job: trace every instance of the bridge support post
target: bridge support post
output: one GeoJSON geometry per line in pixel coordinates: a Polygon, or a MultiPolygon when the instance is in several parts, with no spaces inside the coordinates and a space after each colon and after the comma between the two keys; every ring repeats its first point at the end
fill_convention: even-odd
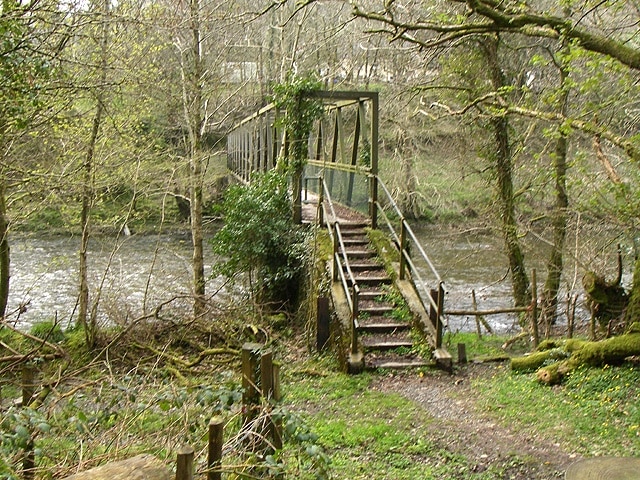
{"type": "Polygon", "coordinates": [[[399,275],[399,279],[404,280],[406,276],[406,261],[405,257],[406,241],[406,231],[405,220],[403,217],[401,220],[400,245],[400,254],[399,275]]]}

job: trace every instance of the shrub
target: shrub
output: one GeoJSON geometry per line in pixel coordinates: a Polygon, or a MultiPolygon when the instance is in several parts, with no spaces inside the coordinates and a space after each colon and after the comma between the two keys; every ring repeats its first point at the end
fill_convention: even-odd
{"type": "Polygon", "coordinates": [[[299,278],[305,259],[304,232],[292,221],[292,208],[286,176],[276,171],[272,171],[254,177],[248,186],[231,186],[227,191],[220,209],[225,222],[212,241],[214,253],[221,256],[222,260],[214,267],[214,272],[235,279],[240,273],[250,292],[259,303],[273,303],[280,308],[295,301],[298,292],[299,278]]]}

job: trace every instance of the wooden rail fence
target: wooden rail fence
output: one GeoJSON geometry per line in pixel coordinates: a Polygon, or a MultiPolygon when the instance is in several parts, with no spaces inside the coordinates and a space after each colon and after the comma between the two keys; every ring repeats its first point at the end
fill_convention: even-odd
{"type": "MultiPolygon", "coordinates": [[[[281,399],[280,380],[280,364],[274,360],[272,351],[257,343],[245,343],[241,350],[243,395],[242,404],[243,429],[247,427],[263,411],[265,402],[277,402],[281,399]]],[[[175,476],[170,469],[155,457],[145,454],[106,464],[65,478],[64,480],[173,480],[192,480],[194,476],[194,448],[189,445],[183,445],[177,449],[176,470],[175,476]]],[[[224,418],[215,415],[209,422],[206,470],[207,480],[221,480],[224,437],[224,418]]],[[[259,441],[246,446],[247,450],[255,451],[259,449],[270,453],[283,447],[283,429],[281,420],[269,416],[264,431],[254,432],[259,441]]],[[[22,406],[33,406],[37,389],[41,386],[38,382],[36,367],[29,363],[23,365],[21,378],[22,396],[20,400],[22,406]]],[[[30,440],[22,455],[22,477],[26,480],[33,479],[36,471],[34,441],[30,440]]]]}

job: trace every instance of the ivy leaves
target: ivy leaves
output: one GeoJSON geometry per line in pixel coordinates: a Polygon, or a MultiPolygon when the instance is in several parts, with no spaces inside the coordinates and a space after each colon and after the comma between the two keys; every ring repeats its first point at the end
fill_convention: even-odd
{"type": "Polygon", "coordinates": [[[302,168],[306,162],[308,151],[307,140],[315,121],[323,115],[323,106],[320,100],[309,95],[321,88],[321,82],[310,77],[292,77],[289,81],[273,86],[273,103],[282,114],[277,121],[277,126],[284,128],[290,146],[287,158],[282,159],[286,166],[294,170],[302,168]]]}

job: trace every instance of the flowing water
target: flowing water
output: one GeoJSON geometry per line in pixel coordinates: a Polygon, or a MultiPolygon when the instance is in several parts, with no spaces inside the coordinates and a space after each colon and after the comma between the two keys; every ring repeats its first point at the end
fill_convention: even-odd
{"type": "MultiPolygon", "coordinates": [[[[118,238],[118,248],[114,251],[115,238],[99,237],[92,240],[89,253],[90,279],[93,299],[97,287],[102,283],[100,304],[103,317],[119,323],[140,315],[146,306],[147,311],[171,297],[181,297],[186,309],[189,304],[191,273],[191,245],[187,236],[167,235],[159,236],[135,236],[118,238]]],[[[24,328],[38,321],[57,319],[64,327],[73,321],[77,300],[77,274],[79,237],[29,237],[11,238],[11,274],[9,312],[15,312],[24,306],[17,322],[24,328]]],[[[471,308],[471,291],[475,289],[479,310],[484,310],[513,306],[511,287],[501,238],[476,231],[461,233],[429,226],[415,229],[416,234],[425,247],[444,282],[446,293],[445,310],[465,310],[471,308]]],[[[528,235],[524,243],[527,268],[537,267],[539,290],[544,280],[544,264],[549,246],[528,235]]],[[[448,316],[450,330],[475,330],[475,317],[448,316]]],[[[515,316],[503,314],[486,318],[496,330],[506,331],[514,326],[515,316]]],[[[584,272],[576,270],[569,258],[565,284],[578,283],[572,291],[581,291],[579,280],[584,272]]],[[[221,279],[209,279],[208,291],[213,291],[221,285],[221,279]]],[[[205,259],[209,273],[213,256],[205,246],[205,259]]],[[[605,263],[612,266],[611,253],[615,248],[609,248],[609,255],[605,263]]],[[[588,315],[582,308],[577,313],[583,318],[588,315]]],[[[630,276],[625,276],[626,283],[630,283],[630,276]]],[[[16,313],[8,318],[16,320],[16,313]]]]}
{"type": "MultiPolygon", "coordinates": [[[[91,298],[95,298],[97,287],[102,284],[100,303],[103,318],[107,316],[113,321],[124,322],[141,314],[146,307],[147,312],[162,302],[174,297],[181,297],[184,304],[189,302],[191,274],[191,243],[187,237],[174,235],[146,236],[136,236],[115,238],[97,237],[91,240],[88,256],[90,284],[92,289],[91,298]]],[[[38,321],[56,319],[65,327],[72,323],[77,305],[78,264],[80,239],[76,237],[37,238],[32,236],[11,238],[11,270],[9,312],[23,311],[19,315],[18,324],[25,328],[38,321]]],[[[210,288],[215,288],[222,282],[212,279],[210,288]]],[[[211,260],[205,257],[208,267],[211,260]]]]}

